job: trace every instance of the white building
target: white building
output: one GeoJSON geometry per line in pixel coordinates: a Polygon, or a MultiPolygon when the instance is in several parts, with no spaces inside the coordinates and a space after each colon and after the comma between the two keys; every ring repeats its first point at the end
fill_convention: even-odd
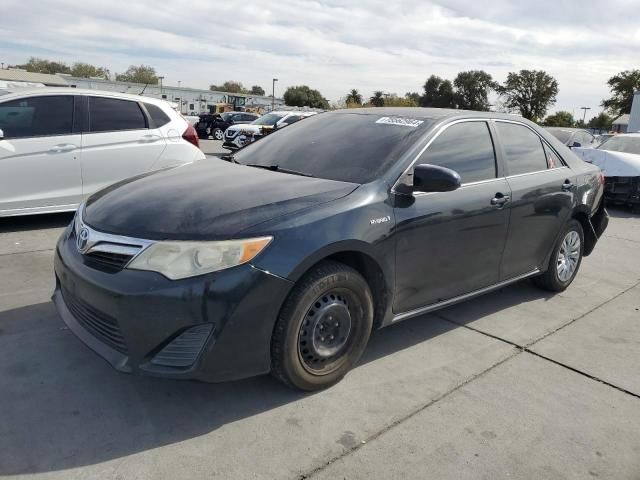
{"type": "Polygon", "coordinates": [[[636,91],[634,95],[631,112],[629,118],[627,132],[632,133],[640,132],[640,91],[636,91]]]}
{"type": "MultiPolygon", "coordinates": [[[[115,81],[98,78],[81,78],[63,74],[61,75],[71,87],[111,91],[141,95],[156,98],[161,98],[177,105],[179,110],[185,115],[215,112],[221,110],[225,104],[230,104],[232,109],[242,111],[247,109],[252,110],[271,111],[272,100],[270,96],[258,96],[247,94],[238,94],[198,89],[187,87],[181,87],[154,85],[147,85],[138,83],[115,81]]],[[[284,107],[284,100],[275,98],[275,108],[284,107]]]]}

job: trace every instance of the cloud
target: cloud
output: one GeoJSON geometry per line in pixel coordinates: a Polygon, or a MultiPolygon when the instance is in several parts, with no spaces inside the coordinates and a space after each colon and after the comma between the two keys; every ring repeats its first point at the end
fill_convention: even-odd
{"type": "Polygon", "coordinates": [[[165,78],[165,83],[207,88],[209,84],[232,79],[269,88],[273,77],[279,78],[279,92],[290,85],[309,84],[334,101],[354,87],[367,96],[374,90],[400,93],[420,90],[426,78],[433,73],[452,79],[460,70],[485,69],[501,82],[508,72],[525,68],[544,69],[557,78],[561,87],[556,109],[572,110],[587,104],[595,110],[608,92],[605,81],[620,70],[638,68],[637,57],[640,45],[639,14],[633,0],[620,0],[614,9],[593,1],[541,0],[534,3],[506,0],[475,2],[468,0],[407,0],[401,1],[363,0],[346,7],[345,2],[296,0],[225,2],[175,0],[167,4],[143,0],[82,1],[56,0],[43,3],[30,0],[5,0],[3,10],[12,12],[10,21],[0,26],[0,61],[19,64],[31,55],[72,62],[78,60],[107,66],[111,71],[122,72],[131,64],[152,64],[165,78]]]}

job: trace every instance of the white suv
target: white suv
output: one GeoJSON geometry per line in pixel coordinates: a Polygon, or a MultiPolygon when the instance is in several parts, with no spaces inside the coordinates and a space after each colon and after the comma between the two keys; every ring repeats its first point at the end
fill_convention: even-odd
{"type": "Polygon", "coordinates": [[[265,131],[279,129],[296,122],[302,119],[318,113],[313,111],[275,111],[264,115],[249,124],[238,124],[230,126],[224,133],[224,138],[223,147],[229,150],[236,150],[241,148],[252,142],[266,133],[265,131]]]}
{"type": "Polygon", "coordinates": [[[129,177],[156,170],[181,165],[206,158],[199,148],[198,137],[193,127],[164,100],[124,94],[67,88],[41,88],[0,96],[0,217],[6,216],[69,211],[75,210],[87,195],[111,184],[129,177]]]}

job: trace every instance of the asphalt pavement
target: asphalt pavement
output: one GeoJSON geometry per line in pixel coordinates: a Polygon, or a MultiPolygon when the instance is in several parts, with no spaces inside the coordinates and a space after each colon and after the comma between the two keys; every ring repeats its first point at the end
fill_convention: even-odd
{"type": "Polygon", "coordinates": [[[376,479],[407,478],[640,479],[640,218],[622,210],[613,210],[610,225],[591,257],[585,259],[575,282],[565,293],[554,295],[538,290],[528,280],[458,306],[401,323],[375,333],[360,364],[340,384],[320,393],[302,394],[288,389],[267,376],[219,385],[136,377],[116,372],[75,337],[59,319],[49,298],[54,286],[52,260],[55,241],[71,218],[70,214],[0,220],[0,477],[45,479],[287,479],[317,478],[376,479]]]}

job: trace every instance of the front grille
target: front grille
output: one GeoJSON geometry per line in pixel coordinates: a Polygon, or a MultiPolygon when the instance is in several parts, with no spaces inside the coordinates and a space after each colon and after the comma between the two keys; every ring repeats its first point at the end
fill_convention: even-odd
{"type": "Polygon", "coordinates": [[[80,299],[63,288],[62,295],[66,306],[74,317],[86,330],[112,348],[125,355],[128,353],[127,347],[118,324],[115,319],[101,312],[80,299]]]}
{"type": "Polygon", "coordinates": [[[133,255],[102,251],[90,251],[89,253],[85,254],[84,259],[87,266],[110,273],[115,273],[123,269],[126,265],[133,257],[133,255]]]}

